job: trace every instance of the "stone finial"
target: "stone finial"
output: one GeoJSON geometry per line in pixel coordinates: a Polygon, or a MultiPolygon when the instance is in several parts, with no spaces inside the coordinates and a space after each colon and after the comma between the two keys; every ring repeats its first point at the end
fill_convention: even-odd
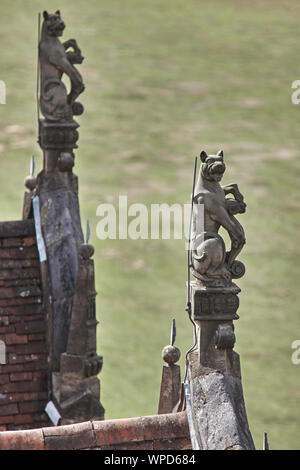
{"type": "Polygon", "coordinates": [[[242,226],[234,215],[244,213],[246,209],[243,196],[240,192],[237,184],[232,184],[221,186],[220,184],[226,168],[224,161],[223,151],[219,151],[216,155],[208,155],[205,151],[201,151],[200,158],[202,163],[200,168],[198,180],[195,189],[194,198],[192,246],[191,263],[191,271],[201,285],[211,287],[226,287],[231,285],[232,278],[236,279],[242,277],[246,271],[242,262],[235,260],[245,244],[245,234],[242,226]],[[231,241],[230,251],[226,251],[226,247],[223,239],[218,233],[221,226],[227,231],[231,241]],[[229,195],[234,197],[227,197],[229,195]]]}
{"type": "Polygon", "coordinates": [[[61,17],[60,11],[58,10],[54,13],[43,12],[43,22],[39,47],[39,55],[41,76],[40,93],[40,105],[42,113],[48,122],[68,122],[72,121],[74,115],[82,114],[83,110],[83,106],[75,100],[84,90],[84,86],[81,75],[73,64],[81,64],[84,59],[75,39],[71,39],[63,43],[60,42],[59,37],[61,37],[65,28],[65,24],[61,17]],[[61,78],[64,73],[70,80],[70,91],[69,94],[61,78]]]}
{"type": "Polygon", "coordinates": [[[24,184],[27,189],[31,192],[34,190],[37,184],[37,179],[34,175],[35,168],[35,164],[34,155],[31,156],[30,171],[30,175],[25,178],[24,184]]]}
{"type": "Polygon", "coordinates": [[[37,178],[29,175],[29,176],[26,177],[24,183],[25,187],[31,192],[34,190],[37,184],[37,178]]]}
{"type": "Polygon", "coordinates": [[[202,450],[233,449],[254,449],[254,443],[248,425],[241,380],[240,357],[234,350],[235,338],[233,321],[238,319],[239,297],[240,288],[231,281],[241,277],[245,274],[244,264],[236,260],[245,243],[244,229],[234,215],[245,213],[246,205],[237,184],[221,186],[220,182],[225,172],[224,154],[221,150],[215,155],[209,155],[203,150],[200,155],[201,165],[197,184],[193,186],[192,225],[191,244],[189,254],[189,268],[196,280],[188,283],[192,317],[197,327],[197,348],[190,351],[187,355],[187,374],[190,390],[193,428],[195,429],[198,448],[202,450]],[[230,250],[226,251],[225,242],[218,232],[221,226],[227,231],[231,242],[230,250]]]}
{"type": "Polygon", "coordinates": [[[165,362],[169,365],[172,365],[179,361],[181,355],[180,350],[175,346],[169,345],[165,347],[164,346],[162,353],[162,357],[165,362]]]}
{"type": "Polygon", "coordinates": [[[176,336],[176,332],[175,319],[173,319],[172,324],[170,345],[164,347],[162,351],[162,357],[165,362],[170,366],[174,364],[179,361],[181,355],[180,351],[174,344],[176,336]]]}
{"type": "Polygon", "coordinates": [[[180,350],[174,345],[176,334],[175,320],[172,321],[171,340],[171,344],[163,348],[162,354],[163,360],[168,364],[163,366],[162,378],[158,411],[158,414],[162,414],[175,412],[181,396],[181,384],[180,367],[176,363],[180,358],[180,350]]]}
{"type": "Polygon", "coordinates": [[[74,166],[73,149],[77,148],[77,142],[79,135],[77,129],[79,125],[72,117],[82,114],[84,110],[83,105],[76,100],[85,88],[82,77],[74,64],[82,64],[83,57],[75,39],[70,39],[64,42],[60,41],[65,25],[59,10],[54,13],[43,12],[43,21],[39,46],[40,85],[39,108],[44,118],[39,118],[39,143],[44,153],[44,169],[48,173],[53,173],[57,168],[62,172],[72,173],[72,167],[74,166]],[[70,80],[70,89],[69,93],[63,81],[63,76],[70,80]]]}
{"type": "Polygon", "coordinates": [[[90,233],[90,225],[89,220],[87,220],[86,231],[86,243],[81,244],[81,245],[79,248],[79,253],[82,258],[86,260],[91,258],[93,256],[94,252],[94,248],[90,243],[89,245],[90,233]]]}
{"type": "Polygon", "coordinates": [[[31,156],[30,167],[30,175],[25,178],[24,183],[25,186],[28,191],[25,191],[24,195],[23,206],[23,212],[22,216],[23,220],[27,219],[32,218],[32,199],[33,191],[36,189],[37,185],[37,179],[34,175],[35,170],[35,166],[34,155],[31,156]]]}
{"type": "Polygon", "coordinates": [[[86,260],[91,258],[93,256],[94,252],[94,248],[93,246],[89,244],[83,243],[79,248],[79,253],[82,258],[86,260]]]}

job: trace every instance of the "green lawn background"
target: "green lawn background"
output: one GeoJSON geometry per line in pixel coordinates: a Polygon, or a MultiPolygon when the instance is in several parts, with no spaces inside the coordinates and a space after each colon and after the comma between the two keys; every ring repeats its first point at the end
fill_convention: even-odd
{"type": "Polygon", "coordinates": [[[161,349],[168,344],[172,317],[177,321],[177,343],[182,352],[181,367],[184,374],[184,354],[193,344],[191,325],[185,312],[186,292],[186,254],[183,240],[98,240],[96,236],[96,207],[103,202],[117,203],[119,195],[128,195],[128,203],[188,203],[191,191],[194,157],[204,148],[209,154],[223,149],[227,167],[224,183],[237,182],[247,202],[247,213],[239,218],[246,230],[247,244],[239,258],[246,264],[247,274],[238,283],[242,289],[240,296],[240,319],[235,323],[237,340],[235,348],[241,356],[244,391],[250,427],[257,447],[261,449],[263,432],[267,431],[272,449],[299,449],[299,429],[300,367],[291,363],[291,343],[300,337],[299,310],[300,293],[299,194],[300,164],[299,134],[300,108],[291,102],[291,83],[300,77],[299,44],[299,23],[300,5],[297,0],[276,1],[160,0],[79,0],[41,1],[1,0],[1,29],[0,79],[7,85],[7,104],[0,106],[0,220],[20,219],[24,189],[23,181],[29,172],[30,154],[35,153],[38,170],[42,167],[42,154],[37,144],[36,87],[37,44],[37,14],[45,8],[51,13],[59,8],[66,23],[64,39],[76,38],[85,58],[80,68],[87,88],[81,99],[86,111],[78,120],[80,135],[75,171],[79,178],[82,221],[90,220],[95,251],[99,353],[104,356],[101,399],[106,411],[106,419],[157,413],[162,364],[161,349]]]}

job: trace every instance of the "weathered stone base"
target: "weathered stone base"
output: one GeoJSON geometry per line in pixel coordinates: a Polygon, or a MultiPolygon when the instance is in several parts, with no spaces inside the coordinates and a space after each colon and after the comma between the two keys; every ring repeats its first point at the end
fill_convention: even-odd
{"type": "Polygon", "coordinates": [[[255,450],[254,443],[249,429],[243,395],[242,384],[240,378],[212,369],[199,366],[199,357],[197,353],[189,354],[189,377],[191,396],[192,417],[199,448],[202,450],[255,450]]]}
{"type": "Polygon", "coordinates": [[[97,377],[79,378],[65,374],[53,373],[53,381],[54,401],[62,417],[61,422],[62,425],[75,423],[93,419],[103,420],[105,411],[99,400],[100,394],[100,381],[97,377]]]}

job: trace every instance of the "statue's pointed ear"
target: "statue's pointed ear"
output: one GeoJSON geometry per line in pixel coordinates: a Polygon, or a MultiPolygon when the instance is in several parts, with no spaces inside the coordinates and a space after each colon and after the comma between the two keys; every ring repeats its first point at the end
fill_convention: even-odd
{"type": "Polygon", "coordinates": [[[43,16],[45,20],[48,20],[49,16],[47,11],[43,11],[43,16]]]}
{"type": "Polygon", "coordinates": [[[223,150],[218,150],[220,151],[216,154],[219,156],[223,157],[223,150]]]}
{"type": "Polygon", "coordinates": [[[56,15],[60,16],[60,10],[58,10],[54,13],[56,13],[56,15]]]}
{"type": "Polygon", "coordinates": [[[200,156],[201,161],[204,163],[207,157],[207,155],[205,151],[201,151],[200,156]]]}

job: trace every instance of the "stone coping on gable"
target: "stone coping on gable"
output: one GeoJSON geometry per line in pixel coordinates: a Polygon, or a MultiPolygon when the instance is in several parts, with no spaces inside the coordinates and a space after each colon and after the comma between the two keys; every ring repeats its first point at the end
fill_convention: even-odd
{"type": "Polygon", "coordinates": [[[0,450],[79,450],[83,449],[98,450],[180,450],[191,449],[188,424],[186,411],[176,413],[156,415],[132,418],[97,421],[91,421],[56,427],[50,427],[28,430],[8,431],[0,432],[0,450]]]}

